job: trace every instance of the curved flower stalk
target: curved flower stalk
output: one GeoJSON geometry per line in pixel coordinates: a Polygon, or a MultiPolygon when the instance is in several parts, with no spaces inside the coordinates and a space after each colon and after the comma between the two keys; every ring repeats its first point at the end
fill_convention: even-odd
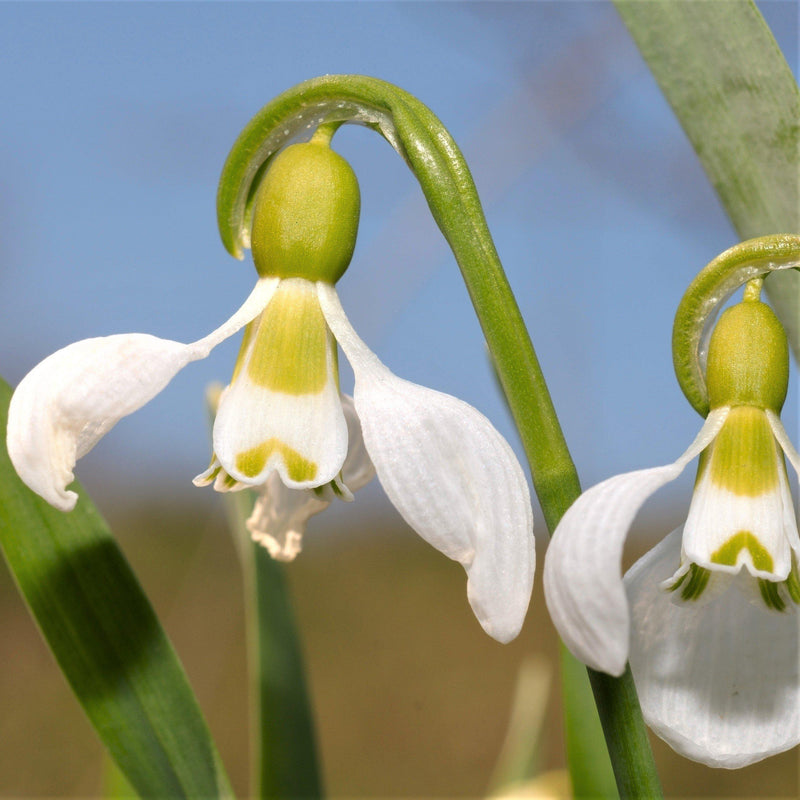
{"type": "Polygon", "coordinates": [[[272,158],[253,202],[251,244],[259,279],[249,299],[225,324],[205,338],[187,345],[137,333],[80,341],[52,355],[26,375],[12,398],[8,427],[8,451],[21,479],[53,505],[67,512],[78,499],[68,488],[74,465],[117,421],[154,397],[185,364],[205,356],[219,342],[247,326],[231,382],[222,393],[214,426],[212,465],[194,481],[223,491],[262,486],[261,496],[248,523],[252,535],[278,557],[289,559],[297,554],[306,520],[337,496],[346,500],[376,472],[388,495],[408,523],[428,542],[463,565],[468,575],[468,598],[478,619],[488,634],[503,642],[515,638],[521,627],[531,594],[535,557],[530,499],[525,477],[509,445],[479,412],[454,398],[394,377],[358,337],[345,315],[334,286],[349,264],[354,249],[360,206],[358,183],[348,163],[329,148],[331,129],[319,130],[310,143],[291,145],[272,158]],[[337,341],[350,361],[356,377],[354,401],[342,396],[339,389],[337,341]]]}
{"type": "Polygon", "coordinates": [[[712,766],[737,768],[790,748],[800,742],[800,585],[798,574],[800,543],[784,458],[800,471],[800,460],[779,419],[788,384],[788,346],[784,329],[769,307],[760,302],[761,277],[749,281],[743,301],[722,314],[708,345],[705,379],[710,413],[693,443],[673,464],[617,475],[587,490],[570,508],[555,531],[544,565],[545,596],[553,620],[569,649],[592,668],[614,675],[621,675],[629,658],[646,722],[679,753],[712,766]],[[686,523],[638,561],[622,580],[620,566],[623,544],[637,511],[654,492],[675,478],[699,455],[698,476],[686,523]]]}

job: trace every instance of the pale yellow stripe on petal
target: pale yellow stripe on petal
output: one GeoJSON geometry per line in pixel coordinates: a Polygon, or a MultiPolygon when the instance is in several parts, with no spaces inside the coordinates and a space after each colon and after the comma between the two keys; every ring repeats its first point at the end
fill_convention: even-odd
{"type": "Polygon", "coordinates": [[[775,489],[778,485],[779,455],[774,435],[763,410],[748,406],[733,407],[713,445],[710,457],[710,476],[714,485],[741,496],[759,496],[775,489]]]}
{"type": "Polygon", "coordinates": [[[294,395],[319,394],[324,390],[328,379],[327,354],[334,344],[318,302],[314,285],[302,279],[289,279],[282,281],[269,304],[261,316],[247,369],[249,376],[255,384],[273,391],[294,395]]]}
{"type": "Polygon", "coordinates": [[[737,566],[740,554],[743,550],[748,550],[754,569],[764,572],[772,572],[774,563],[772,556],[755,535],[748,531],[739,531],[725,542],[711,554],[710,560],[715,563],[727,566],[737,566]]]}
{"type": "Polygon", "coordinates": [[[295,450],[279,440],[273,437],[250,449],[236,455],[236,468],[247,477],[253,478],[261,474],[272,455],[277,452],[283,461],[288,476],[292,481],[301,482],[313,480],[317,473],[318,468],[316,463],[305,458],[295,450]]]}

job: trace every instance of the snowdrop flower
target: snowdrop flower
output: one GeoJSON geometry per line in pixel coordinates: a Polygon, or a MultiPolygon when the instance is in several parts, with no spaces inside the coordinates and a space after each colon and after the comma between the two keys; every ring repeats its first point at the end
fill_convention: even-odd
{"type": "Polygon", "coordinates": [[[151,400],[187,363],[205,357],[216,344],[246,327],[230,385],[222,393],[214,426],[212,465],[194,481],[223,491],[262,486],[263,493],[248,524],[254,538],[285,560],[297,554],[305,522],[337,496],[347,499],[376,472],[387,494],[411,528],[468,571],[468,598],[480,623],[491,636],[505,643],[518,634],[528,607],[534,571],[532,513],[526,479],[509,445],[480,413],[459,399],[398,379],[370,351],[350,325],[334,286],[349,264],[354,248],[360,208],[359,186],[348,163],[328,147],[329,136],[317,136],[308,143],[289,146],[272,158],[254,201],[250,241],[259,281],[244,305],[216,331],[189,345],[141,334],[116,335],[77,342],[48,357],[23,379],[13,396],[9,412],[8,450],[18,474],[32,489],[57,508],[68,511],[76,504],[77,494],[69,489],[75,463],[121,418],[151,400]],[[339,389],[337,341],[355,372],[354,401],[344,398],[339,389]]]}
{"type": "Polygon", "coordinates": [[[556,528],[544,565],[546,603],[559,632],[572,652],[592,668],[619,676],[629,658],[646,722],[679,753],[712,766],[737,768],[785,750],[800,742],[800,583],[798,573],[800,542],[783,455],[800,471],[800,460],[779,419],[788,384],[788,347],[784,330],[771,309],[758,300],[759,283],[746,289],[744,301],[723,313],[709,342],[706,376],[711,411],[693,443],[675,463],[615,476],[588,490],[572,505],[556,528]],[[620,569],[623,542],[639,508],[656,490],[678,477],[689,462],[699,454],[698,474],[686,523],[639,560],[622,579],[620,569]]]}

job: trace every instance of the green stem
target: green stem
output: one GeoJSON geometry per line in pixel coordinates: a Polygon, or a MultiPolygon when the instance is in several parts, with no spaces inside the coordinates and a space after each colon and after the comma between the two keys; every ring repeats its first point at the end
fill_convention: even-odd
{"type": "Polygon", "coordinates": [[[630,668],[626,667],[625,672],[619,679],[588,668],[589,676],[602,725],[621,798],[659,798],[663,796],[660,782],[655,769],[649,769],[648,765],[652,762],[652,753],[630,668]]]}
{"type": "MultiPolygon", "coordinates": [[[[407,162],[420,183],[432,214],[453,251],[474,306],[529,461],[534,488],[551,531],[580,492],[578,477],[531,341],[492,240],[469,168],[452,137],[432,112],[412,95],[384,81],[357,75],[334,75],[313,79],[289,89],[266,106],[249,122],[233,147],[224,166],[217,197],[218,220],[223,243],[234,256],[242,258],[242,248],[249,245],[250,208],[261,177],[273,153],[305,129],[336,121],[357,122],[377,130],[407,162]]],[[[604,722],[604,730],[621,741],[608,743],[610,748],[634,755],[632,759],[618,758],[613,762],[618,785],[624,796],[659,797],[657,772],[649,748],[641,747],[637,731],[643,724],[639,715],[637,724],[630,727],[631,743],[627,727],[604,722]],[[628,795],[630,787],[642,787],[628,795]]],[[[601,717],[623,705],[631,719],[638,714],[638,704],[630,704],[631,680],[607,678],[603,684],[601,717]]]]}
{"type": "Polygon", "coordinates": [[[253,495],[250,491],[226,494],[229,523],[242,557],[248,634],[247,639],[252,702],[251,709],[252,776],[253,796],[262,800],[283,800],[287,798],[320,798],[324,796],[312,714],[306,684],[302,650],[298,636],[284,566],[271,558],[265,549],[251,540],[244,524],[253,508],[253,495]]]}

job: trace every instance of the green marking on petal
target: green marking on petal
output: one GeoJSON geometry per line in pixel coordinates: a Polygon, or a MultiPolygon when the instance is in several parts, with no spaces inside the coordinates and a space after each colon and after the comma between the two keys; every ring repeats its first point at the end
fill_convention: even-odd
{"type": "Polygon", "coordinates": [[[758,583],[760,592],[766,606],[771,609],[778,611],[783,611],[786,607],[785,602],[780,595],[779,590],[779,584],[775,582],[759,578],[758,583]]]}
{"type": "Polygon", "coordinates": [[[755,535],[748,531],[741,531],[731,537],[711,555],[710,560],[714,563],[727,566],[736,566],[740,552],[745,549],[749,551],[754,568],[760,571],[769,572],[773,571],[773,559],[771,555],[763,546],[755,535]]]}
{"type": "Polygon", "coordinates": [[[701,596],[707,585],[711,574],[710,570],[691,563],[689,572],[687,573],[688,579],[683,587],[681,591],[681,598],[686,601],[696,600],[701,596]]]}
{"type": "Polygon", "coordinates": [[[748,406],[733,407],[712,446],[710,460],[711,480],[717,486],[741,496],[759,496],[777,488],[780,460],[774,437],[765,413],[760,409],[748,406]]]}
{"type": "Polygon", "coordinates": [[[785,583],[787,591],[792,601],[796,604],[800,605],[800,577],[798,577],[798,570],[796,561],[793,560],[792,567],[785,583]]]}
{"type": "Polygon", "coordinates": [[[682,587],[680,596],[682,600],[687,601],[696,600],[701,596],[707,585],[711,575],[711,571],[693,563],[689,565],[689,570],[681,575],[671,586],[667,587],[668,591],[673,592],[682,587]]]}
{"type": "Polygon", "coordinates": [[[248,366],[248,376],[259,386],[278,392],[294,395],[317,394],[323,391],[328,381],[328,352],[333,346],[333,340],[322,313],[313,284],[300,280],[281,282],[260,319],[248,366]]]}
{"type": "Polygon", "coordinates": [[[244,475],[251,478],[260,474],[273,453],[278,452],[284,462],[289,479],[298,482],[313,480],[317,472],[317,464],[305,458],[295,450],[279,440],[273,437],[254,447],[237,455],[236,460],[236,468],[244,475]]]}

